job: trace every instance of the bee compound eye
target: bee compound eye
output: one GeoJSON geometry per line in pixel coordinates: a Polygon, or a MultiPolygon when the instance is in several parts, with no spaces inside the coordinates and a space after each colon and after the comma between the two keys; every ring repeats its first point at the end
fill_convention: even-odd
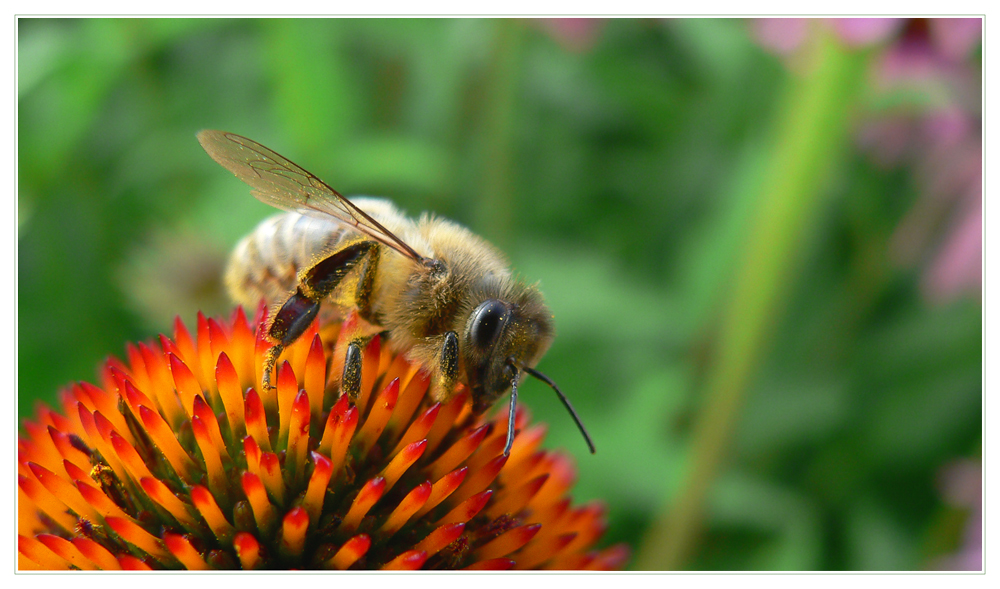
{"type": "Polygon", "coordinates": [[[484,302],[474,311],[470,334],[472,343],[481,348],[487,348],[495,342],[510,314],[509,307],[497,299],[491,299],[484,302]]]}

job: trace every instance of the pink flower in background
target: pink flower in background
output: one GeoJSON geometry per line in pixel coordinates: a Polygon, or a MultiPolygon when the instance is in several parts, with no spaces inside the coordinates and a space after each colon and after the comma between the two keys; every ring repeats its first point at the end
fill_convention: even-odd
{"type": "Polygon", "coordinates": [[[601,34],[605,24],[605,19],[599,18],[552,18],[550,19],[536,19],[536,23],[566,49],[575,52],[584,52],[593,48],[601,34]]]}
{"type": "Polygon", "coordinates": [[[930,302],[941,304],[960,298],[964,295],[978,297],[981,290],[982,222],[981,77],[979,63],[968,58],[981,39],[981,19],[929,19],[910,21],[897,40],[875,62],[873,84],[881,97],[899,98],[897,106],[870,113],[859,136],[860,143],[878,163],[888,166],[911,165],[919,185],[920,198],[901,222],[892,240],[890,255],[902,267],[922,266],[921,291],[930,302]]]}
{"type": "Polygon", "coordinates": [[[774,53],[787,56],[797,51],[810,36],[811,28],[816,27],[825,27],[833,31],[848,46],[863,46],[880,42],[890,37],[903,25],[903,19],[889,18],[869,18],[817,19],[793,18],[764,18],[751,21],[751,32],[761,45],[774,53]]]}
{"type": "Polygon", "coordinates": [[[933,566],[934,570],[968,571],[979,571],[983,569],[982,554],[982,466],[978,461],[963,460],[946,466],[942,473],[942,493],[946,502],[955,507],[969,509],[970,513],[963,532],[961,545],[956,552],[935,562],[933,566]]]}
{"type": "Polygon", "coordinates": [[[751,21],[751,31],[758,43],[766,49],[780,55],[787,55],[799,48],[806,39],[810,25],[811,20],[802,18],[763,18],[751,21]]]}
{"type": "Polygon", "coordinates": [[[832,31],[846,46],[861,47],[884,44],[873,58],[870,85],[873,92],[871,108],[862,115],[857,134],[858,144],[876,163],[887,168],[910,166],[919,187],[919,200],[905,216],[891,239],[890,256],[901,267],[921,267],[920,289],[929,302],[943,304],[965,296],[978,297],[981,290],[982,222],[981,66],[972,54],[981,41],[982,21],[978,18],[910,19],[881,18],[858,18],[852,19],[754,19],[750,31],[763,47],[788,59],[794,69],[798,64],[794,60],[815,29],[822,27],[832,31]]]}
{"type": "Polygon", "coordinates": [[[931,41],[939,53],[956,61],[964,59],[980,42],[982,34],[982,20],[978,18],[941,18],[941,19],[928,19],[931,41]]]}
{"type": "Polygon", "coordinates": [[[893,18],[836,18],[828,21],[839,37],[849,46],[860,47],[879,43],[889,38],[898,32],[905,25],[905,19],[893,18]]]}

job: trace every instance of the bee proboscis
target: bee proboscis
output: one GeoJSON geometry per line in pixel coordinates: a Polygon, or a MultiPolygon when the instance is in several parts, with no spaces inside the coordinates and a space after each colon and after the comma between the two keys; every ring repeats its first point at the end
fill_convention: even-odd
{"type": "MultiPolygon", "coordinates": [[[[237,245],[225,276],[230,293],[237,302],[252,307],[262,298],[278,309],[269,315],[265,332],[272,346],[266,355],[261,386],[268,388],[281,350],[301,337],[323,306],[339,313],[355,308],[361,318],[385,333],[390,344],[432,372],[431,396],[437,401],[448,401],[461,381],[470,391],[474,413],[482,414],[510,389],[511,393],[505,456],[514,439],[514,419],[520,373],[525,372],[550,385],[568,410],[593,453],[593,442],[567,398],[550,379],[533,368],[554,339],[552,317],[537,288],[515,278],[500,252],[467,229],[453,222],[425,214],[413,221],[385,200],[368,198],[350,200],[298,165],[250,139],[228,132],[204,130],[197,134],[201,145],[213,159],[250,186],[256,199],[288,212],[267,219],[237,245]]],[[[356,368],[350,359],[344,369],[356,368]]]]}

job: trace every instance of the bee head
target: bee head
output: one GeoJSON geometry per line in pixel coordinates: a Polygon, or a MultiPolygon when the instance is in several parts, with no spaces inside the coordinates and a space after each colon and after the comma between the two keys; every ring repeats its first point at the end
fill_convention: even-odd
{"type": "Polygon", "coordinates": [[[553,338],[553,328],[550,314],[536,291],[528,290],[514,302],[493,298],[486,298],[474,308],[466,323],[463,341],[463,356],[467,380],[473,399],[473,407],[476,413],[484,412],[511,387],[520,366],[533,366],[547,350],[553,338]]]}

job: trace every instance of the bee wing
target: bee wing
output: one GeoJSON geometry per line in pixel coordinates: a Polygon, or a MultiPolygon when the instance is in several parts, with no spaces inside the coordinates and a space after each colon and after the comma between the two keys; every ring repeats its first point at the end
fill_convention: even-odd
{"type": "Polygon", "coordinates": [[[218,163],[233,173],[252,188],[251,194],[260,201],[280,209],[315,216],[328,216],[353,227],[402,254],[422,263],[424,259],[407,244],[338,192],[309,172],[270,149],[254,141],[236,134],[214,130],[202,130],[197,135],[198,140],[209,155],[218,163]]]}

